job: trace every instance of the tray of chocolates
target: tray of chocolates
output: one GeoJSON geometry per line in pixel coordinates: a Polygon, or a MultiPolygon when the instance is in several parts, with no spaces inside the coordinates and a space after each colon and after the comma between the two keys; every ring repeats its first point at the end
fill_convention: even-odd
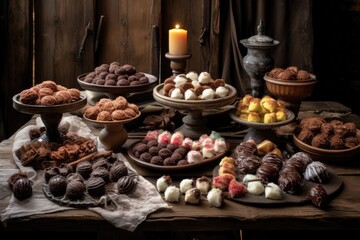
{"type": "Polygon", "coordinates": [[[360,131],[353,122],[344,122],[338,119],[326,120],[321,117],[309,117],[301,120],[299,124],[294,131],[293,138],[294,143],[300,150],[308,153],[313,158],[323,162],[335,162],[339,163],[348,161],[353,159],[356,155],[360,153],[360,131]]]}
{"type": "Polygon", "coordinates": [[[131,160],[132,161],[141,166],[149,169],[169,172],[190,169],[210,163],[219,159],[227,153],[230,147],[228,143],[217,132],[213,131],[210,135],[204,134],[197,139],[193,139],[186,137],[179,131],[172,133],[168,131],[158,130],[154,130],[147,133],[144,139],[135,142],[128,147],[128,154],[131,160]]]}
{"type": "Polygon", "coordinates": [[[128,168],[122,160],[118,159],[115,154],[101,154],[92,160],[87,160],[79,162],[76,166],[67,164],[62,164],[58,166],[51,166],[45,169],[43,173],[44,177],[43,188],[44,195],[50,200],[60,205],[82,208],[102,206],[110,202],[112,195],[129,194],[135,190],[138,179],[137,173],[128,168]]]}
{"type": "Polygon", "coordinates": [[[133,65],[127,64],[122,65],[117,62],[113,62],[109,64],[102,64],[96,67],[93,72],[84,73],[78,76],[77,80],[79,84],[83,89],[92,91],[97,92],[106,93],[114,95],[119,95],[131,93],[136,92],[145,91],[153,88],[158,82],[156,77],[150,74],[137,71],[133,65]]]}
{"type": "Polygon", "coordinates": [[[222,158],[218,166],[213,169],[213,178],[212,187],[221,189],[225,194],[226,198],[240,203],[263,206],[279,206],[299,204],[303,204],[311,201],[317,206],[325,207],[331,197],[341,189],[342,185],[342,180],[323,163],[313,160],[307,153],[301,152],[297,152],[285,160],[280,151],[275,146],[268,142],[263,143],[256,145],[253,141],[249,140],[239,144],[235,149],[231,156],[222,158]],[[320,197],[313,194],[321,194],[320,197]]]}

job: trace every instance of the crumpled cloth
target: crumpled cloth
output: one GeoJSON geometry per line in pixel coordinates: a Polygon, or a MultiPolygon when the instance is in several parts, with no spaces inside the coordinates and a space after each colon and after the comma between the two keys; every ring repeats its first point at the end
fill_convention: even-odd
{"type": "MultiPolygon", "coordinates": [[[[106,196],[111,198],[104,207],[93,207],[88,209],[101,215],[106,220],[118,228],[129,231],[134,231],[139,224],[151,213],[161,209],[171,208],[162,198],[154,186],[142,176],[138,176],[138,182],[135,189],[130,195],[118,194],[110,194],[106,196]]],[[[42,171],[36,171],[31,167],[27,167],[23,166],[15,154],[15,151],[23,144],[29,141],[29,130],[35,126],[31,125],[20,130],[15,136],[13,147],[13,158],[16,164],[19,169],[0,169],[0,186],[1,192],[0,199],[7,197],[12,193],[8,185],[7,180],[12,174],[20,170],[26,173],[33,184],[33,195],[29,198],[25,200],[19,201],[12,195],[8,206],[1,214],[1,221],[6,227],[6,222],[11,219],[29,216],[37,214],[41,214],[67,210],[75,208],[60,205],[46,198],[43,192],[43,180],[42,171]]],[[[90,130],[80,117],[75,116],[64,117],[59,125],[70,124],[69,131],[75,132],[79,135],[93,139],[98,143],[98,151],[101,152],[103,147],[97,137],[93,136],[90,130]]],[[[124,161],[128,168],[136,172],[121,153],[117,153],[118,157],[124,161]]],[[[44,126],[40,118],[36,118],[36,127],[44,126]]]]}

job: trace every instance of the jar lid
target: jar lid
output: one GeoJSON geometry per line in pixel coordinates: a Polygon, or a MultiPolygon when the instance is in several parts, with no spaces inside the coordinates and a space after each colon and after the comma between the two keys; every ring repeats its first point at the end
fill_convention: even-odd
{"type": "Polygon", "coordinates": [[[267,46],[271,47],[279,44],[279,41],[275,40],[268,36],[264,35],[264,27],[263,20],[260,20],[260,23],[257,28],[258,34],[253,36],[248,39],[244,39],[240,41],[244,46],[249,47],[253,47],[260,46],[258,47],[267,46]]]}

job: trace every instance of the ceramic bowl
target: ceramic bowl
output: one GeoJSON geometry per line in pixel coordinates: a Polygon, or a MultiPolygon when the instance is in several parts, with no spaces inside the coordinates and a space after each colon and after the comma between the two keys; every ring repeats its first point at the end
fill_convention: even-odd
{"type": "Polygon", "coordinates": [[[312,93],[317,81],[315,75],[311,74],[311,79],[307,80],[288,80],[276,79],[268,76],[267,72],[264,77],[266,84],[267,90],[273,95],[278,98],[287,102],[295,103],[300,102],[304,99],[311,96],[312,93]]]}

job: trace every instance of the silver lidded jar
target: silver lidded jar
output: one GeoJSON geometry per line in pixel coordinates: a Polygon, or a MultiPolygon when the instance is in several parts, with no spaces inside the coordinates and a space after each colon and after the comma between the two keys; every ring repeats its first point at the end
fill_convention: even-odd
{"type": "Polygon", "coordinates": [[[255,97],[261,98],[263,94],[264,90],[264,82],[263,78],[266,72],[270,71],[274,66],[274,60],[271,54],[272,49],[280,43],[279,41],[275,40],[270,37],[264,35],[264,25],[261,19],[257,28],[258,34],[251,37],[247,39],[240,40],[240,43],[248,49],[246,55],[243,60],[243,64],[244,68],[249,75],[251,79],[252,96],[255,97]]]}

